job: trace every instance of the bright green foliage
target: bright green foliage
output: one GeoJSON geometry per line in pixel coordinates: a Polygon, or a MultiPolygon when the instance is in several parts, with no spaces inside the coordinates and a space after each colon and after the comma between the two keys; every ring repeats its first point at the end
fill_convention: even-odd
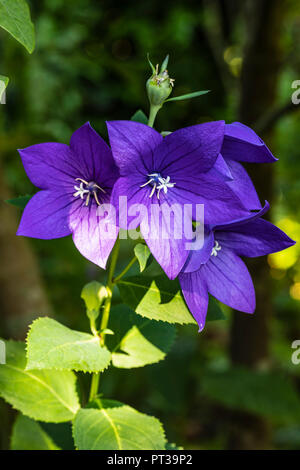
{"type": "Polygon", "coordinates": [[[51,438],[41,427],[38,423],[31,419],[22,415],[19,415],[16,420],[14,424],[11,439],[11,450],[61,450],[56,445],[51,438]]]}
{"type": "Polygon", "coordinates": [[[178,101],[195,98],[202,95],[206,94],[210,92],[210,90],[202,90],[204,91],[199,91],[186,94],[180,96],[176,96],[168,99],[165,101],[178,101]]]}
{"type": "Polygon", "coordinates": [[[90,310],[98,310],[100,307],[102,303],[103,298],[105,298],[106,294],[106,288],[100,283],[96,281],[92,281],[84,286],[81,293],[81,297],[84,301],[87,309],[90,310]]]}
{"type": "Polygon", "coordinates": [[[42,371],[32,370],[25,370],[26,363],[25,344],[21,342],[6,341],[6,357],[7,363],[4,365],[0,365],[0,396],[14,407],[25,415],[37,420],[48,422],[64,422],[72,419],[79,408],[78,397],[76,391],[76,378],[73,372],[49,370],[42,371]]]}
{"type": "Polygon", "coordinates": [[[12,205],[22,209],[24,209],[27,204],[32,197],[33,196],[27,195],[23,196],[20,196],[16,198],[7,200],[5,202],[12,205]]]}
{"type": "Polygon", "coordinates": [[[35,45],[34,25],[31,21],[29,8],[25,0],[0,0],[0,26],[8,32],[28,50],[29,54],[33,52],[35,45]]]}
{"type": "Polygon", "coordinates": [[[0,101],[1,99],[3,94],[9,82],[9,78],[4,76],[0,75],[0,101]]]}
{"type": "Polygon", "coordinates": [[[100,312],[100,308],[102,304],[107,296],[107,292],[106,287],[102,284],[96,281],[92,281],[84,286],[81,293],[81,297],[84,301],[86,306],[86,311],[88,318],[96,320],[98,317],[100,312]]]}
{"type": "Polygon", "coordinates": [[[300,401],[295,389],[289,380],[285,377],[270,373],[240,369],[234,369],[224,372],[210,372],[205,374],[202,380],[202,388],[204,393],[215,400],[230,408],[254,413],[274,419],[275,421],[292,422],[299,422],[300,416],[300,401]]]}
{"type": "Polygon", "coordinates": [[[143,414],[128,406],[118,402],[109,401],[103,400],[101,409],[81,409],[76,415],[73,426],[73,434],[76,447],[80,450],[161,450],[165,448],[165,438],[163,429],[161,424],[156,418],[143,414]]]}
{"type": "Polygon", "coordinates": [[[168,323],[142,318],[134,313],[131,309],[123,305],[119,305],[112,308],[111,315],[110,324],[116,333],[116,336],[109,341],[114,345],[114,351],[112,355],[112,362],[115,367],[126,368],[140,367],[158,362],[163,359],[175,340],[176,332],[174,325],[168,323]]]}
{"type": "Polygon", "coordinates": [[[148,119],[144,112],[142,110],[138,110],[131,118],[132,121],[139,122],[145,124],[149,123],[148,122],[148,119]]]}
{"type": "Polygon", "coordinates": [[[148,267],[151,262],[153,258],[149,249],[147,245],[142,243],[138,243],[134,248],[134,253],[138,260],[140,268],[140,272],[142,272],[148,267]]]}
{"type": "Polygon", "coordinates": [[[164,276],[159,276],[154,278],[140,277],[133,276],[121,280],[118,285],[123,301],[127,304],[137,313],[148,318],[173,323],[185,324],[190,323],[196,323],[189,312],[181,295],[177,281],[170,281],[164,276]]]}
{"type": "Polygon", "coordinates": [[[109,364],[111,359],[111,355],[107,348],[100,346],[100,339],[93,335],[72,330],[49,318],[44,317],[35,320],[31,326],[27,339],[27,355],[28,361],[26,370],[39,369],[78,370],[88,372],[96,372],[104,370],[109,364]]]}

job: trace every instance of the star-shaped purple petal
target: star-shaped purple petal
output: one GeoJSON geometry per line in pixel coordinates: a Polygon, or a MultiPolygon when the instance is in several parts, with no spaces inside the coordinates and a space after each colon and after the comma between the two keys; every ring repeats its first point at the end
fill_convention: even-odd
{"type": "Polygon", "coordinates": [[[106,215],[100,212],[101,205],[109,203],[113,185],[119,175],[118,170],[113,160],[111,150],[101,137],[93,130],[88,122],[73,134],[69,146],[57,143],[48,143],[35,145],[19,151],[26,172],[32,183],[42,190],[31,199],[24,210],[17,234],[35,238],[49,239],[62,237],[72,234],[75,245],[86,258],[104,268],[118,233],[117,227],[113,223],[109,223],[111,237],[103,236],[101,229],[106,224],[101,224],[106,215]]]}

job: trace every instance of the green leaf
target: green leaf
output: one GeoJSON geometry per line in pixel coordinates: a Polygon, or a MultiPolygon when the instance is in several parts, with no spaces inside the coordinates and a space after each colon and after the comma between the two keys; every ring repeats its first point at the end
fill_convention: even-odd
{"type": "Polygon", "coordinates": [[[4,76],[0,75],[0,103],[4,92],[7,87],[9,82],[9,78],[4,76]]]}
{"type": "Polygon", "coordinates": [[[296,389],[288,379],[280,374],[275,375],[274,373],[247,370],[239,368],[235,368],[224,372],[218,372],[210,371],[205,373],[202,379],[202,389],[205,395],[230,408],[243,411],[250,412],[273,419],[276,421],[291,422],[299,422],[300,416],[300,401],[296,389]]]}
{"type": "Polygon", "coordinates": [[[9,33],[26,48],[29,53],[33,52],[35,45],[34,25],[31,21],[29,8],[25,0],[0,0],[0,26],[9,33]]]}
{"type": "Polygon", "coordinates": [[[26,363],[25,344],[20,342],[10,341],[6,341],[6,357],[7,363],[4,365],[0,365],[0,396],[15,408],[20,411],[25,415],[34,419],[47,422],[62,422],[72,420],[79,408],[78,397],[76,391],[76,378],[73,372],[67,371],[53,371],[49,370],[41,371],[32,370],[32,371],[25,370],[26,363]]]}
{"type": "Polygon", "coordinates": [[[206,94],[210,92],[210,90],[202,90],[204,91],[199,91],[174,97],[168,99],[164,102],[173,101],[178,101],[183,100],[190,99],[206,94]]]}
{"type": "Polygon", "coordinates": [[[140,272],[142,272],[149,266],[153,259],[153,258],[149,249],[147,245],[142,243],[138,243],[134,248],[134,253],[138,260],[140,268],[140,272]]]}
{"type": "Polygon", "coordinates": [[[51,438],[41,427],[38,423],[31,419],[22,415],[19,415],[14,423],[11,440],[11,450],[61,450],[56,445],[51,438]]]}
{"type": "Polygon", "coordinates": [[[150,319],[159,320],[171,323],[187,324],[190,323],[195,324],[195,321],[189,312],[183,299],[177,281],[170,281],[164,276],[158,276],[154,278],[142,277],[135,276],[122,279],[117,284],[122,298],[125,304],[129,305],[134,311],[140,315],[150,319]]]}
{"type": "Polygon", "coordinates": [[[99,338],[90,334],[75,331],[68,328],[56,321],[46,317],[35,320],[32,324],[27,339],[27,356],[28,360],[26,370],[38,369],[77,370],[88,372],[98,372],[104,370],[109,364],[111,360],[111,355],[106,347],[101,347],[99,338]]]}
{"type": "Polygon", "coordinates": [[[15,206],[19,208],[24,209],[27,204],[32,197],[32,195],[27,195],[23,196],[20,196],[17,198],[6,200],[5,202],[11,205],[15,206]]]}
{"type": "Polygon", "coordinates": [[[117,305],[112,308],[110,318],[110,325],[116,332],[116,336],[108,340],[113,349],[112,358],[113,366],[121,368],[129,368],[140,367],[158,362],[164,358],[171,347],[174,341],[176,334],[175,326],[170,324],[147,319],[135,314],[130,308],[125,305],[117,305]]]}
{"type": "Polygon", "coordinates": [[[131,118],[131,120],[137,122],[142,123],[147,125],[148,121],[148,119],[144,112],[142,110],[138,110],[131,118]]]}
{"type": "Polygon", "coordinates": [[[76,447],[80,450],[163,450],[165,447],[165,438],[163,429],[160,422],[155,418],[141,413],[132,408],[121,403],[103,400],[101,409],[81,409],[76,416],[73,425],[73,434],[76,447]]]}

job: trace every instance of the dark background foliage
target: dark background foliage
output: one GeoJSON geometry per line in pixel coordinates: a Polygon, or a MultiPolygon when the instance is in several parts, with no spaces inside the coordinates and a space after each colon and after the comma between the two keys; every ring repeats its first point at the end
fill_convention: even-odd
{"type": "MultiPolygon", "coordinates": [[[[0,297],[0,336],[23,338],[32,318],[47,314],[74,328],[88,328],[80,293],[83,283],[93,279],[104,279],[105,273],[81,257],[69,238],[50,241],[28,240],[14,236],[21,211],[5,204],[3,200],[23,194],[32,194],[34,189],[25,174],[16,149],[44,141],[68,142],[73,131],[88,120],[101,135],[106,135],[105,120],[128,119],[139,107],[148,113],[148,104],[144,86],[150,72],[146,59],[147,51],[155,64],[170,52],[169,72],[176,80],[174,93],[181,94],[200,89],[211,89],[211,93],[194,100],[167,104],[159,114],[156,125],[159,130],[170,130],[210,120],[224,119],[228,122],[239,120],[254,127],[265,140],[279,159],[276,164],[248,168],[255,181],[262,201],[268,199],[273,206],[269,216],[293,238],[300,241],[299,207],[300,183],[300,106],[291,104],[292,82],[300,78],[300,59],[297,50],[300,40],[300,8],[298,0],[203,0],[181,2],[152,0],[119,2],[88,0],[31,0],[31,10],[36,29],[37,47],[31,57],[4,32],[0,32],[0,73],[11,77],[6,104],[0,107],[0,297]]],[[[248,263],[257,290],[257,309],[254,317],[225,309],[228,320],[210,323],[200,335],[194,327],[179,327],[176,343],[165,361],[155,365],[129,371],[116,370],[104,373],[102,392],[160,418],[163,422],[170,440],[190,449],[300,448],[300,367],[291,363],[292,342],[300,337],[300,270],[299,257],[300,249],[297,245],[284,253],[248,263]]],[[[14,414],[2,401],[0,407],[1,420],[0,439],[2,447],[6,449],[14,414]]],[[[60,425],[61,444],[69,446],[69,428],[65,425],[60,425]]],[[[123,245],[122,254],[124,262],[132,248],[123,245]]],[[[82,375],[83,390],[88,378],[82,375]]]]}

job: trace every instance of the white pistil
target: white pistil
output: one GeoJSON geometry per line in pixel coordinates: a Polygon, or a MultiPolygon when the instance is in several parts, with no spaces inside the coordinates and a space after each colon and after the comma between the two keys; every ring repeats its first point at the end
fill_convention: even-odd
{"type": "Polygon", "coordinates": [[[211,256],[217,256],[218,252],[221,250],[221,246],[219,245],[218,241],[215,241],[215,243],[214,247],[213,247],[211,252],[211,256]]]}
{"type": "Polygon", "coordinates": [[[147,181],[147,182],[140,186],[141,188],[146,186],[149,184],[153,183],[153,185],[149,198],[152,198],[155,192],[156,189],[157,191],[157,198],[160,199],[160,192],[163,188],[163,190],[166,195],[169,188],[173,188],[176,183],[171,183],[170,180],[170,175],[165,178],[164,178],[158,173],[153,173],[146,175],[151,178],[147,181]]]}
{"type": "Polygon", "coordinates": [[[80,181],[80,185],[78,186],[75,185],[74,188],[77,192],[73,193],[74,198],[79,196],[83,200],[86,194],[86,200],[85,205],[88,206],[90,200],[90,196],[93,195],[98,206],[99,205],[100,207],[100,204],[97,193],[97,189],[104,193],[107,193],[100,186],[93,182],[86,182],[88,181],[81,179],[83,178],[76,178],[75,181],[80,181]],[[85,185],[86,187],[83,186],[85,185]]]}

